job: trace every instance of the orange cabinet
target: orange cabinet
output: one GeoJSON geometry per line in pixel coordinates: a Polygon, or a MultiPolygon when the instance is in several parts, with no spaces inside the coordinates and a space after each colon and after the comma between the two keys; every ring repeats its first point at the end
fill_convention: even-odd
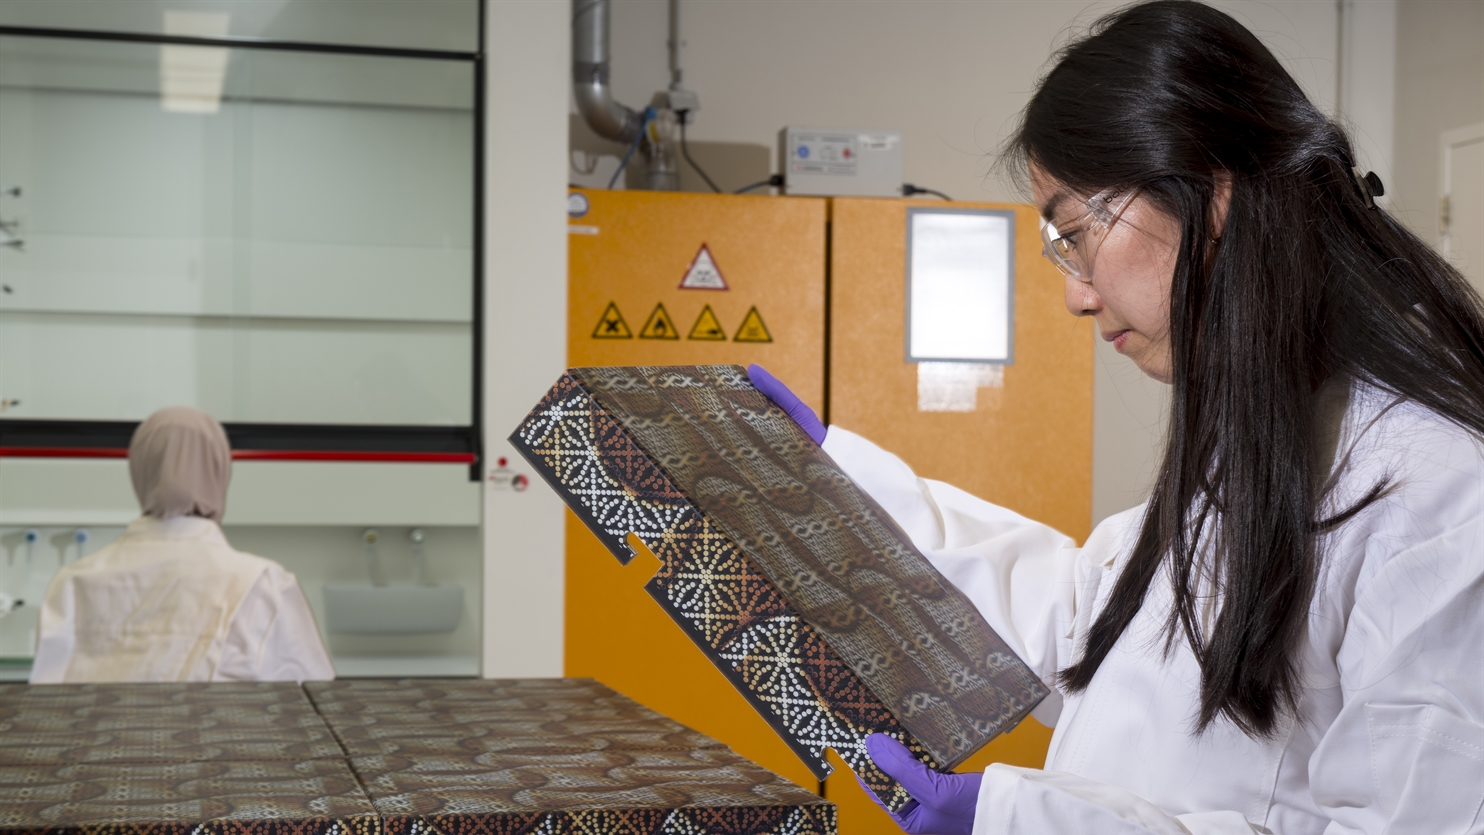
{"type": "MultiPolygon", "coordinates": [[[[1041,256],[1037,212],[1029,206],[955,203],[953,207],[1013,211],[1013,361],[1002,368],[995,383],[979,389],[973,411],[920,411],[917,364],[906,361],[908,208],[942,203],[878,199],[825,199],[594,191],[575,193],[570,214],[569,365],[759,363],[770,369],[831,423],[858,432],[901,456],[923,477],[943,480],[1084,539],[1090,527],[1093,333],[1089,322],[1072,319],[1063,307],[1061,275],[1041,256]]],[[[842,763],[822,786],[642,588],[659,564],[645,553],[621,567],[575,517],[567,525],[566,673],[592,677],[726,744],[739,753],[805,786],[818,789],[840,805],[840,831],[849,835],[893,835],[899,830],[869,800],[842,763]]],[[[969,771],[995,761],[1037,767],[1043,762],[1051,731],[1030,719],[959,767],[969,771]]]]}

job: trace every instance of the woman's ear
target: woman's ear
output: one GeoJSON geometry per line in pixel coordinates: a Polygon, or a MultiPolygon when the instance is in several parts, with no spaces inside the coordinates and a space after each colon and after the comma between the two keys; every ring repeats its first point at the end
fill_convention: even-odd
{"type": "Polygon", "coordinates": [[[1214,187],[1210,210],[1209,226],[1212,240],[1220,240],[1224,233],[1231,197],[1233,180],[1229,171],[1215,171],[1214,180],[1214,187]]]}

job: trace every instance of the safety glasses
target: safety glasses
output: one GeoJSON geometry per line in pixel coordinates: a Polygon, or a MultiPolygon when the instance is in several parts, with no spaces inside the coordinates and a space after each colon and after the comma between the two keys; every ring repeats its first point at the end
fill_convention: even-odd
{"type": "Polygon", "coordinates": [[[1101,239],[1137,193],[1137,188],[1123,189],[1106,189],[1085,201],[1087,211],[1072,221],[1067,231],[1061,231],[1047,219],[1042,221],[1043,254],[1064,274],[1089,283],[1092,279],[1092,267],[1096,254],[1093,242],[1101,239]]]}

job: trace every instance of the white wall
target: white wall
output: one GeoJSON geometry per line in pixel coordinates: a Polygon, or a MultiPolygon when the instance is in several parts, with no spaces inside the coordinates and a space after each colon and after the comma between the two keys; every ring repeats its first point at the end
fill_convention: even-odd
{"type": "MultiPolygon", "coordinates": [[[[1398,0],[1343,0],[1340,9],[1340,76],[1338,84],[1339,112],[1344,123],[1350,129],[1356,149],[1358,166],[1373,171],[1386,183],[1394,183],[1395,128],[1394,115],[1396,100],[1398,0]]],[[[1389,193],[1377,202],[1384,207],[1392,203],[1389,193]]]]}
{"type": "MultiPolygon", "coordinates": [[[[901,129],[905,136],[905,180],[965,200],[1022,201],[1009,182],[989,176],[994,150],[1012,127],[1053,50],[1119,3],[1048,0],[1029,2],[961,2],[957,0],[896,0],[774,1],[681,0],[684,84],[699,94],[702,108],[690,132],[695,155],[727,189],[755,181],[776,168],[776,132],[790,124],[901,129]]],[[[1147,381],[1122,357],[1100,344],[1096,359],[1093,479],[1094,521],[1141,501],[1158,460],[1166,387],[1147,381]]],[[[1336,92],[1335,64],[1338,27],[1336,4],[1327,0],[1231,0],[1215,3],[1254,30],[1285,63],[1323,110],[1333,112],[1336,92]]],[[[614,0],[612,83],[618,100],[637,107],[668,85],[666,1],[662,0],[614,0]]],[[[574,129],[574,145],[618,154],[619,149],[574,129]]],[[[682,187],[699,190],[699,181],[682,165],[682,187]]]]}
{"type": "MultiPolygon", "coordinates": [[[[564,369],[566,352],[566,187],[567,97],[570,86],[570,7],[566,0],[501,0],[487,5],[488,96],[486,197],[485,418],[486,471],[502,456],[518,471],[531,474],[505,439],[564,369]]],[[[486,481],[484,511],[485,593],[483,673],[486,677],[561,676],[563,660],[564,541],[562,503],[553,491],[539,485],[522,492],[495,489],[486,481]]]]}
{"type": "MultiPolygon", "coordinates": [[[[775,149],[777,131],[788,123],[895,128],[905,132],[905,178],[910,182],[939,189],[959,199],[1006,200],[1019,197],[1006,182],[986,178],[995,149],[1011,127],[1053,49],[1119,3],[1046,0],[1031,2],[960,2],[956,0],[837,0],[833,2],[728,2],[724,0],[681,0],[685,85],[700,94],[702,108],[689,134],[695,142],[750,143],[775,149]]],[[[1335,5],[1323,0],[1253,1],[1216,3],[1258,32],[1327,111],[1334,101],[1335,5]]],[[[613,0],[613,86],[618,100],[637,107],[668,85],[666,0],[613,0]]]]}
{"type": "Polygon", "coordinates": [[[1439,241],[1440,156],[1441,132],[1484,121],[1484,0],[1408,0],[1399,4],[1395,128],[1396,161],[1394,181],[1386,181],[1393,192],[1393,210],[1429,243],[1439,241]]]}

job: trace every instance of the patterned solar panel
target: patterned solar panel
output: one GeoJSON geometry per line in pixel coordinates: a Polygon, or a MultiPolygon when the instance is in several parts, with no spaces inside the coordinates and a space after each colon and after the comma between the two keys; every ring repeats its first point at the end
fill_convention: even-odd
{"type": "Polygon", "coordinates": [[[20,762],[0,762],[0,831],[9,835],[809,835],[836,835],[835,806],[738,756],[729,749],[591,680],[462,680],[337,681],[305,684],[0,685],[0,738],[11,753],[33,747],[39,752],[20,762]],[[231,744],[239,732],[253,743],[247,747],[231,744]]]}
{"type": "Polygon", "coordinates": [[[835,835],[835,806],[742,758],[724,746],[587,679],[544,680],[342,681],[307,684],[307,689],[348,754],[389,835],[485,835],[816,835],[835,835]]]}
{"type": "Polygon", "coordinates": [[[889,517],[734,366],[572,369],[552,388],[510,439],[614,555],[626,563],[632,556],[625,538],[632,533],[661,560],[661,568],[646,588],[821,779],[831,771],[823,751],[832,747],[885,803],[899,809],[908,796],[868,760],[863,740],[874,731],[897,736],[929,764],[949,768],[1022,719],[1047,691],[988,626],[971,603],[927,562],[889,517]]]}
{"type": "Polygon", "coordinates": [[[106,832],[127,835],[380,835],[381,824],[331,733],[297,683],[27,685],[0,684],[0,831],[12,835],[62,835],[106,832]]]}

